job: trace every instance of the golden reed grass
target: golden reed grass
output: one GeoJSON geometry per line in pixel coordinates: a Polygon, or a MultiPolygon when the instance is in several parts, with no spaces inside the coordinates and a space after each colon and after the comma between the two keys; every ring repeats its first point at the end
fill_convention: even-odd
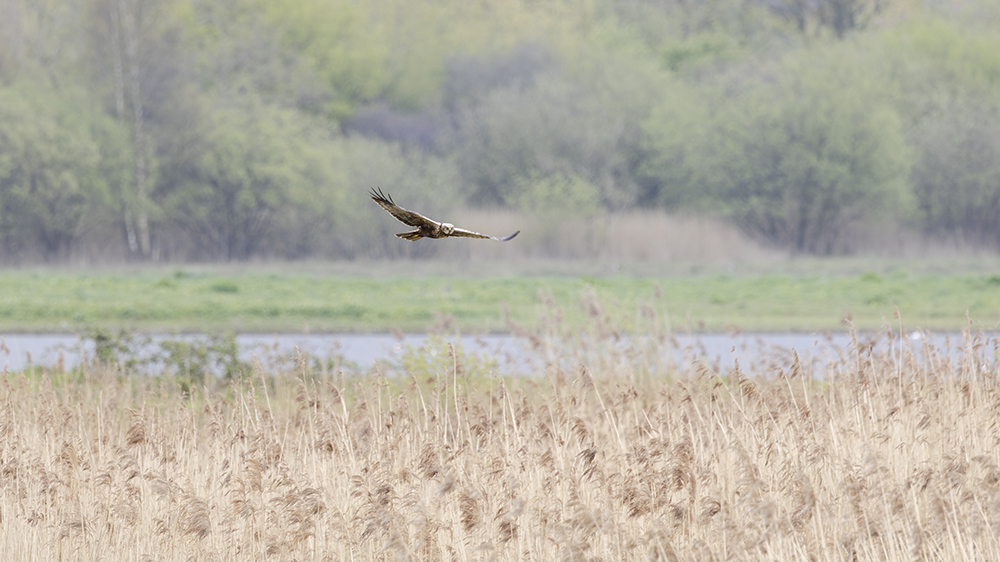
{"type": "Polygon", "coordinates": [[[543,376],[512,378],[467,376],[462,353],[454,353],[438,372],[326,376],[311,373],[302,365],[291,373],[251,372],[242,382],[218,383],[185,397],[169,379],[128,376],[111,367],[90,367],[74,374],[11,374],[0,380],[0,551],[4,560],[188,561],[193,560],[589,560],[812,560],[823,561],[1000,560],[1000,382],[996,341],[967,333],[961,353],[857,342],[816,381],[795,357],[766,372],[713,372],[708,364],[694,364],[665,376],[638,373],[633,359],[581,365],[579,350],[553,355],[543,376]]]}

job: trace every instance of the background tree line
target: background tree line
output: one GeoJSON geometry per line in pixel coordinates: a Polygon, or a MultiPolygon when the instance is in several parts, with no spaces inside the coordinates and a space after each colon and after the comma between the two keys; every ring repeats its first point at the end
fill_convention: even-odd
{"type": "Polygon", "coordinates": [[[0,259],[10,262],[75,258],[154,260],[285,258],[421,257],[437,250],[433,245],[389,243],[394,228],[364,196],[369,186],[380,185],[411,207],[439,216],[460,207],[503,209],[554,218],[653,208],[721,217],[766,244],[794,253],[835,254],[863,249],[865,237],[904,230],[996,250],[1000,247],[1000,4],[988,0],[771,0],[573,0],[469,2],[449,0],[0,0],[0,166],[0,259]]]}

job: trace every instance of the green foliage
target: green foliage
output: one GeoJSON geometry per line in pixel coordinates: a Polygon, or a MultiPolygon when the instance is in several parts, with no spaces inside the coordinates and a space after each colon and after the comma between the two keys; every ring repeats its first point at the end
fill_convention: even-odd
{"type": "Polygon", "coordinates": [[[870,271],[866,271],[857,277],[860,281],[868,283],[878,283],[883,280],[882,276],[874,272],[870,271]]]}
{"type": "Polygon", "coordinates": [[[908,138],[915,149],[915,158],[910,174],[919,208],[918,223],[926,233],[979,247],[1000,247],[1000,227],[996,217],[1000,215],[1000,45],[1000,36],[993,27],[960,26],[955,22],[936,18],[917,20],[896,30],[886,38],[898,71],[895,78],[899,83],[901,106],[910,117],[908,138]]]}
{"type": "Polygon", "coordinates": [[[179,0],[173,4],[174,19],[182,24],[184,42],[203,93],[227,96],[237,96],[249,92],[257,96],[266,103],[295,108],[313,115],[324,115],[334,106],[345,103],[337,94],[329,76],[321,74],[307,55],[284,39],[287,28],[271,17],[270,4],[252,0],[219,0],[211,2],[201,2],[194,0],[179,0]]]}
{"type": "Polygon", "coordinates": [[[138,366],[143,362],[142,355],[143,351],[149,344],[149,338],[140,337],[131,331],[124,329],[119,329],[115,331],[105,328],[93,327],[87,329],[81,338],[83,342],[92,341],[96,360],[102,365],[118,365],[125,369],[132,369],[138,366]]]}
{"type": "Polygon", "coordinates": [[[740,48],[729,35],[714,33],[704,33],[678,41],[671,41],[663,47],[663,60],[666,67],[675,72],[707,63],[717,63],[733,60],[739,57],[742,53],[740,48]]]}
{"type": "Polygon", "coordinates": [[[661,101],[643,125],[641,147],[644,153],[636,174],[647,187],[645,201],[649,204],[658,204],[670,209],[693,207],[706,201],[707,196],[702,185],[695,177],[703,163],[699,161],[705,149],[711,145],[708,137],[712,123],[712,108],[722,106],[724,102],[715,100],[720,95],[707,88],[698,88],[679,81],[673,81],[663,88],[661,101]]]}
{"type": "MultiPolygon", "coordinates": [[[[906,174],[911,161],[900,121],[874,72],[854,65],[855,51],[866,47],[842,44],[819,51],[801,52],[786,58],[767,81],[742,80],[739,96],[719,99],[724,103],[709,109],[713,116],[705,133],[694,139],[695,146],[680,148],[676,136],[665,135],[663,161],[688,167],[687,171],[675,173],[679,180],[695,184],[679,190],[691,192],[704,185],[703,205],[731,217],[748,232],[794,252],[829,254],[839,250],[843,236],[862,220],[904,215],[910,203],[906,174]]],[[[663,131],[663,125],[653,125],[649,131],[663,131]]],[[[676,118],[676,109],[664,113],[676,118]]]]}
{"type": "Polygon", "coordinates": [[[884,219],[988,246],[996,246],[992,128],[1000,101],[1000,38],[995,1],[970,0],[957,4],[903,0],[520,1],[408,0],[128,0],[130,18],[121,19],[115,0],[17,2],[0,20],[0,239],[4,260],[90,258],[199,259],[432,257],[435,246],[400,244],[363,193],[378,184],[410,206],[437,216],[464,205],[538,211],[560,207],[570,215],[651,205],[725,216],[755,235],[795,253],[848,252],[851,237],[884,219]],[[148,222],[152,249],[135,250],[134,232],[148,222]]]}
{"type": "Polygon", "coordinates": [[[239,358],[239,348],[234,334],[221,334],[215,333],[206,338],[178,339],[169,339],[159,342],[160,352],[154,355],[153,361],[163,364],[176,375],[194,385],[203,384],[209,376],[221,376],[226,379],[237,379],[251,371],[251,366],[239,358]]]}
{"type": "Polygon", "coordinates": [[[212,291],[222,293],[239,293],[239,286],[235,282],[228,280],[223,280],[215,283],[210,287],[212,291]]]}
{"type": "Polygon", "coordinates": [[[88,99],[74,93],[54,94],[40,84],[21,82],[11,87],[0,89],[0,237],[6,250],[12,253],[29,250],[38,242],[47,259],[66,256],[86,215],[108,202],[107,176],[100,174],[106,162],[104,155],[109,154],[112,161],[116,150],[121,149],[113,124],[94,110],[88,99]]]}
{"type": "Polygon", "coordinates": [[[639,190],[631,175],[638,128],[653,104],[659,82],[650,67],[628,64],[612,56],[595,57],[590,65],[542,74],[529,82],[519,81],[494,89],[465,113],[460,132],[463,143],[458,150],[458,161],[464,178],[476,185],[470,199],[476,203],[516,207],[525,197],[521,192],[526,187],[546,184],[538,179],[551,176],[556,183],[575,176],[596,187],[602,207],[615,209],[627,207],[635,202],[639,190]]]}
{"type": "Polygon", "coordinates": [[[92,345],[96,360],[103,365],[116,365],[127,371],[144,370],[152,368],[163,369],[180,378],[188,385],[203,384],[209,376],[221,376],[226,379],[238,378],[251,370],[250,365],[240,359],[240,350],[234,333],[214,333],[204,337],[200,336],[174,339],[168,338],[157,341],[124,328],[113,330],[101,327],[86,328],[82,340],[85,346],[92,345]]]}
{"type": "Polygon", "coordinates": [[[932,233],[956,236],[962,241],[978,245],[1000,247],[1000,145],[1000,106],[982,108],[982,101],[965,99],[938,109],[935,114],[924,119],[913,132],[919,153],[913,171],[913,180],[925,228],[932,233]]]}
{"type": "Polygon", "coordinates": [[[460,339],[452,343],[441,335],[431,335],[423,345],[417,346],[407,345],[399,358],[399,366],[403,371],[419,380],[444,377],[448,382],[453,375],[463,380],[484,378],[497,371],[498,365],[496,359],[486,354],[466,352],[460,339]]]}
{"type": "Polygon", "coordinates": [[[515,207],[526,213],[534,213],[558,217],[585,217],[595,215],[600,209],[600,195],[597,187],[575,174],[564,176],[553,175],[534,178],[528,177],[523,179],[524,185],[518,187],[516,194],[511,198],[515,207]]]}
{"type": "Polygon", "coordinates": [[[329,115],[336,119],[349,115],[362,102],[373,98],[387,87],[390,77],[388,62],[389,46],[380,28],[357,3],[343,0],[281,0],[255,2],[266,18],[274,24],[287,44],[306,58],[319,76],[323,77],[333,92],[333,98],[327,104],[329,115]]]}
{"type": "Polygon", "coordinates": [[[761,4],[767,6],[776,17],[783,20],[800,34],[807,37],[843,39],[852,33],[865,29],[877,20],[878,16],[895,2],[884,0],[818,0],[807,2],[796,0],[774,0],[761,4]]]}
{"type": "Polygon", "coordinates": [[[285,212],[309,225],[309,220],[336,221],[336,214],[316,217],[316,212],[327,210],[337,197],[326,190],[340,188],[338,173],[323,150],[335,153],[335,146],[330,138],[300,114],[248,101],[255,108],[251,111],[241,107],[226,108],[215,112],[199,143],[199,150],[188,152],[184,175],[162,203],[167,214],[199,240],[208,256],[225,260],[246,259],[265,248],[269,236],[285,212]]]}
{"type": "Polygon", "coordinates": [[[994,103],[1000,102],[1000,35],[994,27],[983,30],[964,28],[942,18],[925,19],[920,18],[888,35],[888,42],[898,51],[893,54],[901,60],[901,68],[907,71],[911,80],[905,85],[928,102],[938,102],[942,92],[948,93],[963,92],[984,95],[994,103]]]}

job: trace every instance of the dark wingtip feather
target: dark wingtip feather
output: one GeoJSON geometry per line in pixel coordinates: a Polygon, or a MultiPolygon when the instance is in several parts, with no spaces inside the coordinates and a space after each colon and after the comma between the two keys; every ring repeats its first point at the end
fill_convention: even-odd
{"type": "Polygon", "coordinates": [[[380,188],[381,187],[370,188],[370,196],[373,200],[378,201],[383,201],[393,205],[395,204],[389,195],[384,194],[380,188]]]}
{"type": "Polygon", "coordinates": [[[514,233],[505,237],[499,239],[499,240],[504,242],[508,241],[512,239],[518,235],[520,231],[519,230],[514,233]]]}

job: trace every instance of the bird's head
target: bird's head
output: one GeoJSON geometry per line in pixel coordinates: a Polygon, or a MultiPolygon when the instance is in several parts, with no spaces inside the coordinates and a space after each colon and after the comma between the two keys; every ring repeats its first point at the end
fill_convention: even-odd
{"type": "Polygon", "coordinates": [[[454,225],[450,223],[442,223],[441,226],[441,231],[446,235],[452,235],[455,229],[454,225]]]}

